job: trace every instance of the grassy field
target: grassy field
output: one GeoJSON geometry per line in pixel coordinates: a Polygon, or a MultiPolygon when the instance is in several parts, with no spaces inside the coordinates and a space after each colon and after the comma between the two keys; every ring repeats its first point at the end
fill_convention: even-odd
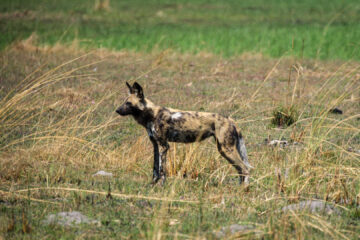
{"type": "Polygon", "coordinates": [[[360,231],[360,67],[357,56],[359,8],[358,1],[300,1],[224,1],[197,1],[130,1],[111,1],[110,9],[96,10],[92,1],[0,1],[0,29],[7,34],[1,35],[0,70],[0,239],[215,239],[219,229],[234,224],[248,225],[249,229],[223,237],[249,239],[358,239],[360,231]],[[217,152],[214,140],[191,144],[170,144],[167,165],[168,180],[165,186],[152,186],[152,146],[144,129],[131,118],[118,116],[115,111],[128,94],[125,83],[137,80],[144,88],[145,96],[160,105],[189,110],[215,112],[233,118],[245,137],[251,164],[256,168],[252,169],[249,188],[238,185],[237,173],[217,152]],[[67,227],[43,224],[46,216],[63,211],[78,211],[100,223],[67,227]],[[282,212],[282,207],[307,200],[319,200],[337,208],[339,212],[330,215],[323,212],[296,211],[282,212]],[[272,121],[277,109],[297,111],[297,121],[287,129],[273,126],[272,121]],[[290,141],[287,147],[269,146],[266,142],[283,139],[290,141]],[[113,177],[92,176],[99,170],[111,172],[113,177]],[[329,113],[337,106],[344,114],[329,113]]]}
{"type": "Polygon", "coordinates": [[[325,238],[356,239],[360,232],[359,219],[360,162],[359,153],[353,151],[360,148],[359,127],[359,65],[355,62],[320,62],[285,59],[275,60],[253,55],[224,59],[210,55],[182,55],[169,51],[159,54],[143,54],[97,50],[87,54],[67,47],[39,48],[27,41],[18,44],[1,53],[3,86],[0,111],[1,129],[0,147],[1,153],[1,231],[4,238],[101,238],[182,238],[214,238],[213,232],[235,223],[250,224],[256,228],[234,236],[248,238],[282,239],[286,238],[313,239],[325,238]],[[130,118],[120,118],[114,111],[122,102],[126,95],[125,81],[138,80],[144,87],[146,96],[158,104],[184,109],[217,112],[234,118],[246,137],[251,164],[256,167],[251,173],[250,189],[245,189],[237,184],[236,173],[228,163],[218,154],[213,140],[195,144],[171,144],[167,168],[169,176],[166,186],[151,186],[152,148],[145,131],[130,118]],[[42,222],[49,213],[77,210],[101,222],[100,226],[84,225],[70,229],[57,226],[44,226],[42,222]],[[281,207],[308,199],[320,199],[337,205],[342,211],[341,215],[312,214],[305,212],[279,213],[281,207]],[[272,112],[280,105],[287,107],[292,106],[299,112],[299,120],[290,128],[274,128],[271,124],[272,112]],[[283,139],[299,142],[299,145],[283,148],[266,146],[264,139],[283,139]],[[99,170],[105,170],[114,174],[113,178],[100,178],[91,176],[99,170]],[[336,106],[344,110],[344,115],[329,114],[328,110],[336,106]],[[24,235],[23,228],[29,225],[33,231],[24,235]],[[106,196],[110,191],[112,198],[106,196]]]}
{"type": "Polygon", "coordinates": [[[36,32],[39,36],[41,44],[53,44],[57,42],[71,42],[76,38],[82,46],[99,47],[104,47],[117,50],[128,49],[145,52],[156,50],[172,49],[181,52],[187,52],[196,53],[204,51],[222,55],[228,57],[247,52],[262,53],[269,56],[278,57],[285,55],[292,55],[300,57],[322,59],[353,59],[360,60],[359,42],[360,36],[360,2],[356,0],[329,0],[305,1],[285,0],[207,1],[200,0],[190,1],[110,1],[110,6],[104,10],[96,10],[94,1],[74,1],[62,0],[58,1],[36,0],[23,1],[19,0],[3,0],[0,4],[0,29],[3,34],[0,39],[0,47],[3,48],[15,40],[20,40],[28,37],[31,33],[36,32]]]}

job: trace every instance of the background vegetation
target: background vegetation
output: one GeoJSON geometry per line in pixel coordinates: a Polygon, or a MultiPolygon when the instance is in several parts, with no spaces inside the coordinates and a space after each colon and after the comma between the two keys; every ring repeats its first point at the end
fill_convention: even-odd
{"type": "Polygon", "coordinates": [[[113,1],[103,9],[96,8],[94,1],[64,0],[53,1],[41,0],[3,0],[0,4],[0,29],[3,34],[0,41],[0,47],[4,47],[15,40],[26,38],[35,31],[39,36],[40,44],[60,42],[70,42],[75,39],[79,40],[81,46],[102,47],[119,50],[124,49],[151,51],[155,48],[162,50],[170,48],[180,52],[187,52],[196,53],[204,51],[227,56],[233,56],[246,52],[259,52],[272,57],[279,57],[284,55],[293,55],[308,58],[335,59],[355,59],[360,60],[359,44],[360,34],[360,3],[356,0],[324,0],[310,1],[283,0],[207,1],[201,0],[187,1],[183,0],[177,1],[162,0],[152,1],[131,0],[127,1],[113,1]]]}
{"type": "Polygon", "coordinates": [[[75,239],[104,238],[123,239],[214,239],[221,228],[235,224],[247,225],[249,229],[224,237],[252,239],[358,239],[360,232],[360,122],[359,7],[358,1],[194,1],[111,1],[101,7],[97,1],[6,1],[0,1],[1,53],[0,58],[0,239],[75,239]],[[217,152],[214,140],[191,144],[171,144],[167,162],[168,182],[164,187],[150,185],[152,164],[152,146],[146,135],[146,131],[130,118],[120,118],[114,111],[127,95],[125,81],[142,83],[147,98],[160,105],[189,110],[216,112],[234,119],[245,137],[251,163],[254,167],[249,188],[239,186],[235,171],[217,152]],[[70,227],[43,224],[49,214],[75,210],[99,221],[97,225],[87,224],[70,227]],[[297,211],[282,212],[282,207],[307,200],[318,200],[337,208],[338,212],[331,215],[321,212],[297,211]],[[284,115],[294,116],[295,122],[288,127],[275,127],[284,115]],[[92,175],[101,169],[113,173],[113,177],[96,177],[92,175]],[[288,140],[287,146],[269,146],[270,140],[288,140]],[[335,107],[341,108],[343,115],[329,113],[335,107]]]}

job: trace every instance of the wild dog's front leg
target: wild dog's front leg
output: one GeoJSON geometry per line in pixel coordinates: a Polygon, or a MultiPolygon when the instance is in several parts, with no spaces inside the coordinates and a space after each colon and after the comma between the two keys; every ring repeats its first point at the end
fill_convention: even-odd
{"type": "Polygon", "coordinates": [[[150,139],[153,145],[154,149],[154,158],[153,173],[153,177],[152,182],[153,184],[157,183],[157,182],[160,178],[160,172],[159,159],[160,161],[159,149],[157,141],[152,137],[150,137],[150,139]]]}
{"type": "Polygon", "coordinates": [[[160,143],[161,150],[160,155],[159,161],[160,173],[160,177],[162,180],[162,184],[164,184],[166,180],[166,155],[169,148],[169,144],[166,142],[162,142],[164,143],[160,143]]]}

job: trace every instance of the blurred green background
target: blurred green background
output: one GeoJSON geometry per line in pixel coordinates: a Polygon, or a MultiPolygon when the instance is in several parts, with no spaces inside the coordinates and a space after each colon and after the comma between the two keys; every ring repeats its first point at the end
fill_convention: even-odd
{"type": "Polygon", "coordinates": [[[112,0],[106,1],[86,0],[59,0],[55,1],[43,0],[0,0],[0,48],[3,49],[15,40],[19,40],[29,37],[34,31],[39,37],[39,44],[69,43],[77,39],[82,47],[103,47],[116,50],[126,49],[138,51],[146,51],[162,50],[170,48],[179,52],[197,53],[203,51],[229,57],[247,52],[258,53],[273,57],[277,57],[285,55],[293,55],[306,58],[327,59],[351,59],[360,60],[360,0],[301,0],[244,0],[240,1],[230,0],[221,1],[189,0],[124,0],[118,1],[112,0]]]}

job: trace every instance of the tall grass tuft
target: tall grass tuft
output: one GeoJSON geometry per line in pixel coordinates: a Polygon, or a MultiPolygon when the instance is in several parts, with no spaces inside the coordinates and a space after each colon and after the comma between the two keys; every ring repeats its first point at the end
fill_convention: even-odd
{"type": "Polygon", "coordinates": [[[286,127],[290,126],[296,122],[298,118],[298,111],[297,111],[295,106],[293,105],[294,106],[286,107],[280,106],[273,111],[273,117],[271,121],[271,124],[278,127],[286,127]]]}

